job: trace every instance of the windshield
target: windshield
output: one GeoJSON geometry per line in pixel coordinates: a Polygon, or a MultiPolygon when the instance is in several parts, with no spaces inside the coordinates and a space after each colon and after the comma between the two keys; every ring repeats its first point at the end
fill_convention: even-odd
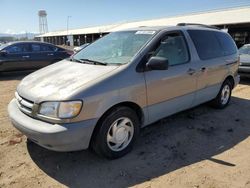
{"type": "Polygon", "coordinates": [[[137,53],[147,41],[149,41],[155,32],[156,31],[128,31],[124,32],[117,32],[111,33],[91,44],[73,56],[73,59],[78,60],[88,60],[100,62],[107,64],[105,65],[112,64],[125,64],[131,61],[131,60],[137,53]]]}
{"type": "Polygon", "coordinates": [[[242,46],[239,50],[239,53],[242,54],[250,54],[250,45],[244,45],[246,46],[242,46]]]}

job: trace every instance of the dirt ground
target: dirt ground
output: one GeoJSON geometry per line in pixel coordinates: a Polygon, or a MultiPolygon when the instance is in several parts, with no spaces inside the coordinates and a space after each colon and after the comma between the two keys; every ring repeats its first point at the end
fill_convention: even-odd
{"type": "Polygon", "coordinates": [[[148,188],[152,187],[197,188],[250,188],[250,79],[244,79],[237,87],[234,91],[230,105],[225,110],[216,110],[211,108],[207,105],[202,105],[193,109],[171,116],[141,130],[141,134],[132,152],[120,159],[112,161],[100,158],[90,151],[86,151],[65,153],[53,152],[42,148],[33,143],[26,143],[26,137],[13,128],[8,118],[7,107],[9,101],[13,98],[15,89],[17,85],[26,73],[17,73],[19,74],[1,75],[0,80],[0,187],[26,187],[30,188],[37,187],[95,187],[110,188],[131,187],[148,188]]]}

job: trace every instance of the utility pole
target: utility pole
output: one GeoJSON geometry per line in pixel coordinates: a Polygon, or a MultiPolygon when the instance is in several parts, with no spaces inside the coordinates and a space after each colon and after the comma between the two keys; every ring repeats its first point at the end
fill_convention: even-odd
{"type": "Polygon", "coordinates": [[[71,17],[72,16],[67,16],[67,46],[69,42],[68,34],[69,36],[68,32],[69,28],[69,20],[71,17]]]}

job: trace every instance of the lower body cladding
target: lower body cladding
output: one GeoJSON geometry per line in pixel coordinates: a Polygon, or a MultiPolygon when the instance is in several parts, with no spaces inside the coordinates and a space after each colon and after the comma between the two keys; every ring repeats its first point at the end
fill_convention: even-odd
{"type": "Polygon", "coordinates": [[[97,122],[97,119],[86,120],[81,122],[60,124],[54,124],[41,121],[30,117],[25,114],[19,110],[18,105],[17,107],[16,99],[13,99],[8,106],[8,110],[11,121],[14,126],[31,140],[41,146],[51,150],[58,151],[74,151],[86,149],[88,148],[93,131],[95,126],[97,122]]]}

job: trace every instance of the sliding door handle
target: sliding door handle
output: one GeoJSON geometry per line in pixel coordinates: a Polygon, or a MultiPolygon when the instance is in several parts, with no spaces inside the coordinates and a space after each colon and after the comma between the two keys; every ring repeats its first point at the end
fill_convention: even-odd
{"type": "Polygon", "coordinates": [[[201,72],[205,72],[207,68],[206,67],[202,67],[200,70],[201,72]]]}

